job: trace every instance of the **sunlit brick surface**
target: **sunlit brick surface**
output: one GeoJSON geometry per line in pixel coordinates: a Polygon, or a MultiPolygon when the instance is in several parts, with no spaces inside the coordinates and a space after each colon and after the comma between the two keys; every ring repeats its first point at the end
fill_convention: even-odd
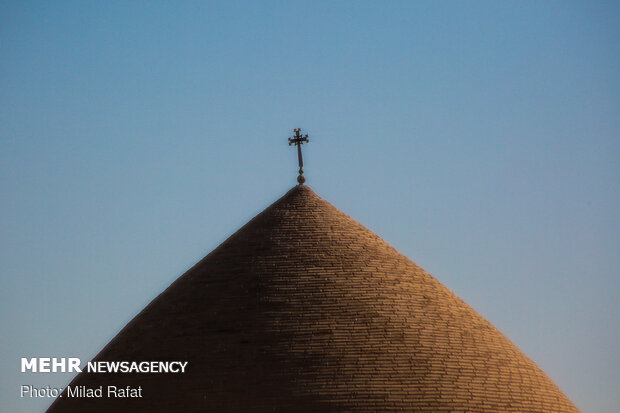
{"type": "Polygon", "coordinates": [[[574,412],[578,410],[547,376],[496,329],[438,281],[375,235],[303,186],[297,186],[246,225],[166,289],[114,338],[96,358],[100,360],[189,360],[188,372],[182,375],[162,374],[107,375],[81,374],[72,384],[93,387],[106,384],[143,386],[142,399],[58,399],[49,412],[327,412],[574,412]]]}

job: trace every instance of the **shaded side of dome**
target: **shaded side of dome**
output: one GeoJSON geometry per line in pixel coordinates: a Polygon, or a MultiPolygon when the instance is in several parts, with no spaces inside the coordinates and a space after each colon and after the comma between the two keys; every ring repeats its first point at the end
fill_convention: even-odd
{"type": "Polygon", "coordinates": [[[95,360],[188,360],[188,373],[177,375],[112,375],[80,374],[71,385],[99,386],[108,384],[142,386],[144,397],[138,400],[96,399],[58,399],[49,412],[92,411],[256,411],[360,412],[387,411],[573,412],[577,410],[554,383],[503,335],[443,285],[367,229],[329,204],[305,186],[297,186],[243,227],[159,295],[106,346],[95,360]]]}

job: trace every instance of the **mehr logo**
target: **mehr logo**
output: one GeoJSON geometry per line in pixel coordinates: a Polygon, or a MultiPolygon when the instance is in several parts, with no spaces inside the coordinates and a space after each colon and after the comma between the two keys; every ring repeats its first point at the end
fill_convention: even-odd
{"type": "Polygon", "coordinates": [[[21,358],[21,373],[29,372],[40,373],[73,372],[81,372],[80,363],[80,359],[71,357],[67,358],[46,357],[38,358],[21,358]]]}
{"type": "MultiPolygon", "coordinates": [[[[86,372],[92,373],[185,373],[189,361],[92,361],[87,363],[86,368],[86,372]]],[[[32,373],[83,372],[80,366],[81,360],[78,358],[71,357],[67,358],[63,357],[59,358],[55,357],[35,357],[31,358],[21,358],[21,373],[32,372],[32,373]]]]}

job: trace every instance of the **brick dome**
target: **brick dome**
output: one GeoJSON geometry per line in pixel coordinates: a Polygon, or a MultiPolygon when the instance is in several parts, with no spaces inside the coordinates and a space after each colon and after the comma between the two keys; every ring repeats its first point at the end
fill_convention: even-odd
{"type": "Polygon", "coordinates": [[[441,412],[577,412],[576,407],[540,369],[492,325],[438,281],[373,233],[315,194],[308,186],[296,186],[180,277],[144,309],[96,356],[95,360],[188,360],[185,374],[79,374],[70,385],[101,386],[142,386],[144,397],[133,399],[59,397],[48,412],[365,412],[388,411],[441,412]]]}

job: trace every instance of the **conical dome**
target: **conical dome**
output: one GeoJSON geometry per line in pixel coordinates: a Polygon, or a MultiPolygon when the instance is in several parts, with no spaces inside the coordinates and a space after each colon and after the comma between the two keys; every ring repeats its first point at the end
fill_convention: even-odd
{"type": "Polygon", "coordinates": [[[58,398],[48,412],[366,412],[389,411],[428,412],[576,412],[576,407],[538,367],[494,327],[438,281],[373,233],[322,199],[306,186],[296,186],[228,239],[178,279],[142,311],[99,353],[95,360],[185,360],[189,363],[184,374],[108,374],[80,373],[70,386],[141,386],[143,398],[58,398]]]}

